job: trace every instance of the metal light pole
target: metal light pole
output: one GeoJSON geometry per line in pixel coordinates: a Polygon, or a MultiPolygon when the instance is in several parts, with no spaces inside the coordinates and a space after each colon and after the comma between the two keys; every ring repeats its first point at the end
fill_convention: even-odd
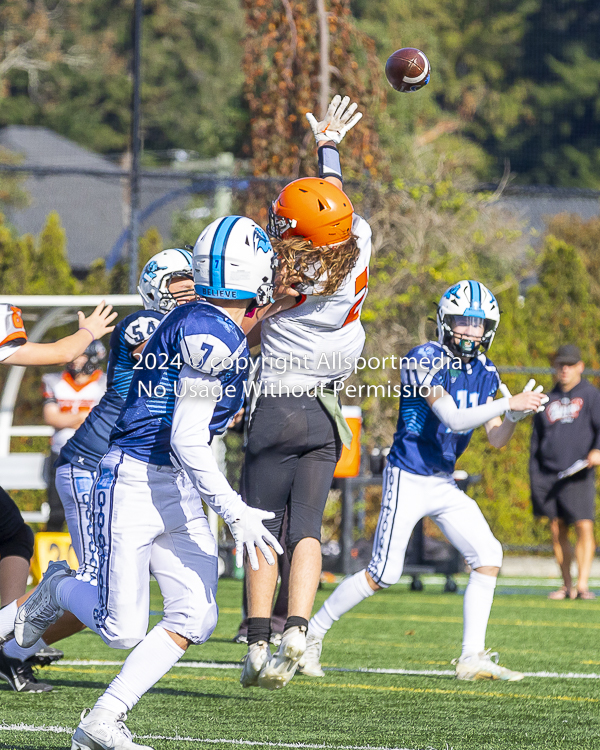
{"type": "Polygon", "coordinates": [[[140,135],[140,112],[141,106],[140,95],[141,61],[142,13],[142,0],[135,0],[133,28],[133,81],[132,104],[132,126],[131,133],[132,155],[130,173],[130,204],[129,283],[128,287],[130,293],[135,293],[137,286],[138,269],[139,213],[140,196],[139,181],[141,140],[140,135]]]}

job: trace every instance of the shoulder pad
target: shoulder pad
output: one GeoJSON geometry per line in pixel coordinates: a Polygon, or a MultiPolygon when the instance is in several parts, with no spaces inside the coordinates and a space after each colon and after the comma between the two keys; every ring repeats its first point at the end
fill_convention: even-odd
{"type": "Polygon", "coordinates": [[[370,224],[362,217],[357,214],[354,214],[352,224],[352,233],[362,238],[368,238],[372,236],[372,230],[370,224]]]}
{"type": "Polygon", "coordinates": [[[231,368],[244,351],[246,347],[246,340],[242,331],[232,320],[209,305],[205,305],[196,315],[188,315],[183,324],[181,334],[181,350],[184,362],[196,370],[215,377],[220,373],[231,368]]]}
{"type": "Polygon", "coordinates": [[[164,315],[152,310],[141,310],[125,318],[123,322],[123,337],[125,341],[131,348],[135,348],[149,339],[158,326],[164,315]]]}

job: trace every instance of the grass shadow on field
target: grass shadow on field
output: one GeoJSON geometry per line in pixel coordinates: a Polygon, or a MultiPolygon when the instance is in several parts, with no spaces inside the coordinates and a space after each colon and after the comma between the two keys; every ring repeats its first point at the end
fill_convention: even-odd
{"type": "Polygon", "coordinates": [[[48,677],[48,681],[54,688],[61,687],[70,687],[80,689],[84,689],[105,690],[110,680],[106,682],[92,682],[87,679],[77,680],[71,680],[56,678],[54,676],[48,677]]]}
{"type": "Polygon", "coordinates": [[[250,696],[224,695],[224,694],[198,692],[189,690],[174,689],[168,688],[152,688],[149,692],[149,694],[156,694],[164,696],[171,696],[178,697],[187,696],[196,699],[200,698],[213,699],[236,701],[256,701],[257,699],[250,696]]]}

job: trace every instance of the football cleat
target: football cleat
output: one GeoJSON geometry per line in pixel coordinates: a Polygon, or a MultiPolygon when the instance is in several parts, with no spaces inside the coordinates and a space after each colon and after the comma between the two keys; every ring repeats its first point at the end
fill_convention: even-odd
{"type": "Polygon", "coordinates": [[[58,661],[64,657],[64,652],[50,646],[44,646],[28,659],[34,666],[40,667],[44,667],[58,661]]]}
{"type": "Polygon", "coordinates": [[[258,676],[265,665],[269,662],[271,655],[269,645],[264,641],[259,641],[249,646],[247,654],[243,657],[243,667],[240,679],[240,683],[242,687],[258,686],[258,676]]]}
{"type": "Polygon", "coordinates": [[[63,611],[56,602],[55,591],[57,583],[65,577],[75,576],[75,571],[72,571],[66,561],[57,561],[50,564],[42,579],[33,593],[19,608],[16,614],[14,632],[16,641],[22,648],[29,648],[41,637],[47,628],[62,616],[63,611]]]}
{"type": "Polygon", "coordinates": [[[292,678],[306,649],[306,627],[294,626],[284,632],[279,648],[262,669],[258,677],[258,686],[270,690],[280,689],[286,686],[292,678]]]}
{"type": "Polygon", "coordinates": [[[303,656],[300,661],[298,667],[298,672],[304,675],[314,677],[323,677],[325,674],[320,663],[320,658],[323,644],[323,640],[309,633],[306,638],[306,649],[303,656]]]}
{"type": "Polygon", "coordinates": [[[460,680],[472,681],[485,679],[507,681],[521,681],[525,675],[519,672],[510,670],[498,664],[498,653],[488,649],[479,653],[454,659],[451,663],[456,666],[456,678],[460,680]]]}
{"type": "Polygon", "coordinates": [[[130,732],[124,723],[127,717],[125,713],[118,715],[104,709],[94,709],[86,716],[87,708],[81,713],[81,721],[74,734],[72,740],[71,750],[154,750],[151,747],[134,743],[130,732]]]}
{"type": "Polygon", "coordinates": [[[20,692],[35,693],[48,692],[52,690],[52,686],[46,683],[38,681],[33,671],[34,664],[30,658],[24,661],[6,656],[3,650],[0,647],[0,679],[4,680],[16,692],[20,692]]]}

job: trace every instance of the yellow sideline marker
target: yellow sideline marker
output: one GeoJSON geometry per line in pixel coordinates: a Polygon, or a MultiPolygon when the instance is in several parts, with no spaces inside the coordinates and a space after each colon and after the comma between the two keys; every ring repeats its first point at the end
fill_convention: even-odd
{"type": "Polygon", "coordinates": [[[70,567],[75,570],[78,568],[78,562],[72,544],[70,534],[61,532],[39,532],[35,535],[34,548],[34,553],[31,562],[30,571],[34,586],[40,581],[50,562],[61,560],[67,561],[70,567]]]}

